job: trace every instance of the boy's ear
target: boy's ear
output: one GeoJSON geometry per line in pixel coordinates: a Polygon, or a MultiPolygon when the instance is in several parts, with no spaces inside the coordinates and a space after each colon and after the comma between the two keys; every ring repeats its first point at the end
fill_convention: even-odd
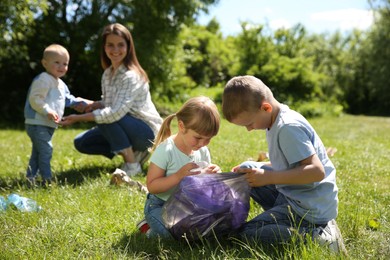
{"type": "Polygon", "coordinates": [[[265,111],[266,112],[270,112],[268,113],[272,112],[273,109],[271,104],[267,102],[264,102],[261,106],[261,107],[260,109],[265,111]]]}

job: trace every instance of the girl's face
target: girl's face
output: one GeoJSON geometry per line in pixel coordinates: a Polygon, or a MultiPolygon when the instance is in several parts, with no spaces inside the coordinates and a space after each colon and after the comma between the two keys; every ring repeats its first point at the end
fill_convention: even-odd
{"type": "Polygon", "coordinates": [[[211,139],[214,136],[204,136],[199,134],[193,130],[191,129],[186,129],[182,123],[183,122],[179,122],[179,132],[177,136],[179,139],[177,143],[176,144],[182,151],[188,154],[189,154],[193,151],[196,151],[203,147],[208,145],[210,143],[211,139]]]}
{"type": "Polygon", "coordinates": [[[47,73],[51,74],[52,76],[56,78],[60,78],[64,76],[68,70],[69,56],[64,54],[63,55],[59,54],[54,54],[42,59],[42,64],[45,69],[47,73]]]}
{"type": "Polygon", "coordinates": [[[128,47],[126,42],[125,39],[117,35],[113,34],[109,34],[106,38],[105,47],[104,45],[105,52],[108,57],[111,61],[112,65],[114,68],[118,68],[122,63],[123,59],[126,57],[127,53],[127,49],[128,47]]]}

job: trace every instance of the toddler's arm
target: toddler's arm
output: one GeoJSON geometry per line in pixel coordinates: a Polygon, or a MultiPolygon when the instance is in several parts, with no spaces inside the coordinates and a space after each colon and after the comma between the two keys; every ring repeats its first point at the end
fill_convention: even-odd
{"type": "Polygon", "coordinates": [[[56,112],[52,110],[48,112],[47,117],[50,120],[54,121],[55,123],[59,123],[60,119],[60,118],[56,112]]]}

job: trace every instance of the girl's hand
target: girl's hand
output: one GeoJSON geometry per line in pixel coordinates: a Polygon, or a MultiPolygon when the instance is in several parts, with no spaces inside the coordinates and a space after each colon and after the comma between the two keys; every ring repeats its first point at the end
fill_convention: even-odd
{"type": "Polygon", "coordinates": [[[185,177],[187,176],[196,175],[201,173],[201,171],[195,170],[199,168],[199,167],[196,163],[192,162],[189,163],[185,165],[181,168],[179,170],[176,174],[177,174],[180,179],[180,180],[185,177]]]}
{"type": "Polygon", "coordinates": [[[215,173],[219,173],[223,171],[221,169],[218,165],[214,164],[210,164],[209,166],[205,168],[205,172],[207,173],[211,173],[211,174],[215,173]]]}

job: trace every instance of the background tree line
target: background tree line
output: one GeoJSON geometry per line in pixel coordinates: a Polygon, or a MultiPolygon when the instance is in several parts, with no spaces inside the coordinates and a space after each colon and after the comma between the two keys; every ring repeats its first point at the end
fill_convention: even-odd
{"type": "Polygon", "coordinates": [[[288,104],[308,116],[339,113],[343,111],[354,114],[390,115],[390,92],[388,80],[390,73],[390,0],[368,1],[376,16],[374,25],[367,31],[355,30],[347,34],[336,32],[332,34],[310,34],[300,23],[290,29],[271,30],[267,25],[242,23],[242,30],[238,35],[225,37],[221,33],[218,21],[212,20],[206,27],[196,23],[196,17],[202,11],[206,11],[210,5],[217,4],[219,0],[185,0],[165,1],[143,0],[2,0],[0,7],[0,86],[1,124],[23,124],[23,108],[28,88],[33,78],[43,70],[40,62],[43,50],[50,43],[60,43],[69,50],[71,58],[68,74],[64,79],[73,94],[91,99],[99,99],[101,74],[100,55],[100,34],[103,27],[111,22],[120,22],[128,27],[133,35],[139,60],[149,76],[152,95],[159,108],[163,110],[166,103],[183,101],[191,91],[201,89],[209,92],[218,103],[224,85],[232,76],[250,74],[259,77],[272,89],[279,100],[288,104]]]}

